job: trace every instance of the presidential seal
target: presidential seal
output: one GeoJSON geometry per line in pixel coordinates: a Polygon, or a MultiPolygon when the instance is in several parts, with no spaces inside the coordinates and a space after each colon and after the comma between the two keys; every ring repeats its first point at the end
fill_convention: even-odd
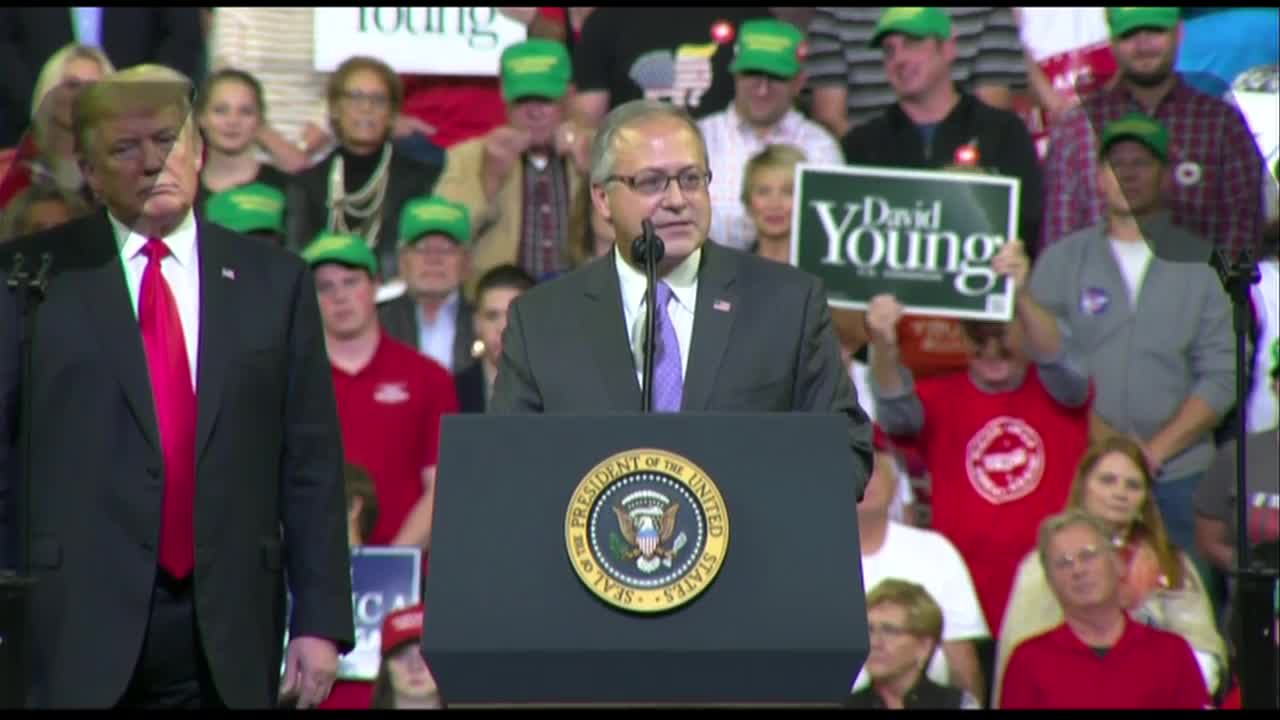
{"type": "Polygon", "coordinates": [[[729,525],[723,498],[710,477],[688,459],[660,450],[640,449],[618,453],[591,469],[578,485],[570,501],[565,522],[566,544],[571,564],[584,585],[602,600],[623,610],[638,613],[655,613],[670,610],[690,602],[708,587],[723,565],[729,536],[729,525]]]}

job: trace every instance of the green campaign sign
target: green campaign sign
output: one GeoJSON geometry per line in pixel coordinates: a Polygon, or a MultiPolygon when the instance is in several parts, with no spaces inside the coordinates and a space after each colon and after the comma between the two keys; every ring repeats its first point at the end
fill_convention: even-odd
{"type": "Polygon", "coordinates": [[[1019,179],[974,172],[925,171],[875,167],[802,164],[796,170],[792,239],[792,264],[823,279],[831,306],[844,309],[865,309],[874,296],[891,292],[909,313],[990,320],[1010,320],[1013,312],[1013,282],[996,274],[989,265],[1002,246],[1017,234],[1019,179]]]}

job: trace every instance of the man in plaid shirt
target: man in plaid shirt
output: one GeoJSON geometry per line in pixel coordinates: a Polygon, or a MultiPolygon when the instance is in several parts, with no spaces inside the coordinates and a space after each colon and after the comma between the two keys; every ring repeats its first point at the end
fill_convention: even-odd
{"type": "Polygon", "coordinates": [[[1103,218],[1103,199],[1097,185],[1098,136],[1103,126],[1131,112],[1138,111],[1154,116],[1170,132],[1171,191],[1167,199],[1174,222],[1200,234],[1216,246],[1233,253],[1256,246],[1262,224],[1262,162],[1250,131],[1238,110],[1224,101],[1193,89],[1173,70],[1182,35],[1179,8],[1124,7],[1107,9],[1113,51],[1119,70],[1116,84],[1084,101],[1083,105],[1070,112],[1052,133],[1045,169],[1046,203],[1041,249],[1076,231],[1094,225],[1103,218]]]}

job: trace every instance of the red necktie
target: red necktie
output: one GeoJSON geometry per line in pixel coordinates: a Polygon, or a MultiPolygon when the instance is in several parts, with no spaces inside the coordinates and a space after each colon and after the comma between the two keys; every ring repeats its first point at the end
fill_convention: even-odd
{"type": "Polygon", "coordinates": [[[193,531],[194,514],[196,397],[193,389],[182,323],[172,292],[161,271],[162,261],[170,252],[161,239],[149,238],[143,251],[149,259],[141,281],[139,301],[139,323],[148,364],[159,434],[163,450],[165,482],[159,560],[159,565],[175,579],[183,579],[191,573],[194,564],[193,531]]]}

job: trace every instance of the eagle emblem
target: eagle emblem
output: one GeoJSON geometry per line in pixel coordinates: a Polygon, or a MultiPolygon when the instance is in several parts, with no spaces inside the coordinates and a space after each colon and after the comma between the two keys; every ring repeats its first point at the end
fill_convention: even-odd
{"type": "Polygon", "coordinates": [[[615,535],[611,537],[611,545],[615,555],[623,561],[635,560],[637,569],[649,575],[662,566],[670,568],[675,557],[687,542],[686,534],[682,532],[674,538],[680,503],[671,501],[665,494],[652,490],[641,490],[624,497],[621,504],[613,506],[618,522],[621,538],[615,535]]]}

